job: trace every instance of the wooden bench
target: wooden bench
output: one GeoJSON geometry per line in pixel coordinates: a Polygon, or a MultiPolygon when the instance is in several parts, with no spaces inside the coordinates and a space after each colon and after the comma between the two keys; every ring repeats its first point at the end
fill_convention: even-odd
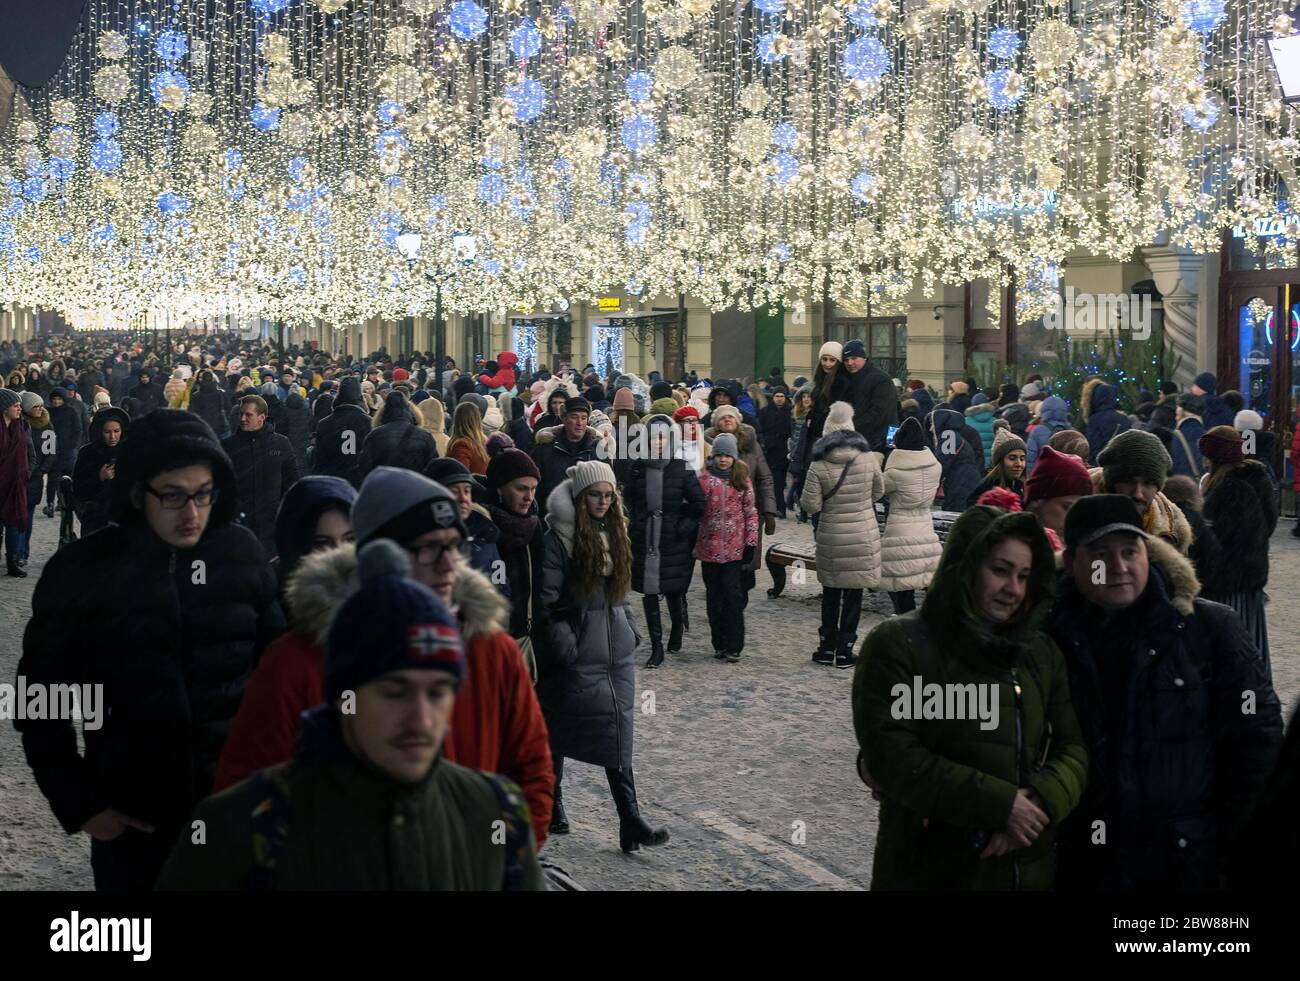
{"type": "MultiPolygon", "coordinates": [[[[775,584],[766,591],[769,597],[779,597],[786,586],[787,568],[794,567],[806,573],[816,573],[815,546],[810,548],[777,542],[765,551],[764,562],[775,584]]],[[[946,511],[931,511],[932,521],[940,543],[945,543],[948,530],[960,514],[946,511]]],[[[883,504],[877,503],[875,507],[875,516],[883,532],[887,511],[883,504]]]]}

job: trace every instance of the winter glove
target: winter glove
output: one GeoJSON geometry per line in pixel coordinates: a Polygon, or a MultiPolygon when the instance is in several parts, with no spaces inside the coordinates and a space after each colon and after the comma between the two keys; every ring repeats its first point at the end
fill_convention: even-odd
{"type": "Polygon", "coordinates": [[[755,556],[756,546],[751,545],[744,548],[742,559],[742,563],[747,566],[752,563],[755,556]]]}
{"type": "Polygon", "coordinates": [[[769,514],[765,516],[764,525],[764,530],[767,535],[771,535],[775,534],[776,528],[776,520],[774,515],[769,514]]]}

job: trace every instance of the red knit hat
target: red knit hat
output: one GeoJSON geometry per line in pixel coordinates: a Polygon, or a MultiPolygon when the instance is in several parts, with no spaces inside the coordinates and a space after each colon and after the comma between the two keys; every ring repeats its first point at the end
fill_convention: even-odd
{"type": "Polygon", "coordinates": [[[689,404],[679,408],[674,412],[672,417],[674,421],[679,423],[688,418],[692,418],[697,420],[701,417],[698,409],[694,406],[689,404]]]}
{"type": "Polygon", "coordinates": [[[1023,510],[1020,498],[1014,491],[1003,487],[994,487],[981,494],[976,503],[980,505],[990,506],[1013,512],[1019,512],[1023,510]]]}
{"type": "Polygon", "coordinates": [[[1058,497],[1089,495],[1093,493],[1093,484],[1086,468],[1077,456],[1056,451],[1051,446],[1043,446],[1039,452],[1032,471],[1026,483],[1024,500],[1026,505],[1035,500],[1045,500],[1058,497]]]}
{"type": "Polygon", "coordinates": [[[407,370],[399,367],[393,370],[392,377],[394,383],[408,380],[410,376],[407,370]]]}
{"type": "Polygon", "coordinates": [[[906,386],[908,390],[915,391],[925,387],[925,383],[918,379],[910,379],[906,386]]]}
{"type": "Polygon", "coordinates": [[[1244,457],[1242,435],[1231,426],[1221,425],[1212,428],[1199,438],[1197,446],[1201,454],[1218,465],[1229,465],[1243,462],[1244,457]]]}

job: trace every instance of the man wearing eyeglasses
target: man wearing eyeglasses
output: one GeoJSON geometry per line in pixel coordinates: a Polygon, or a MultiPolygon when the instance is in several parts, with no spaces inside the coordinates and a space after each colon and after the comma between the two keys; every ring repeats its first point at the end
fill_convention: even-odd
{"type": "Polygon", "coordinates": [[[28,685],[103,685],[101,703],[93,718],[82,708],[85,754],[80,755],[71,718],[26,718],[16,722],[29,764],[57,819],[70,835],[83,831],[91,836],[91,860],[97,890],[128,891],[149,890],[194,805],[210,792],[218,758],[250,672],[263,647],[285,630],[270,567],[257,559],[258,549],[251,531],[234,523],[238,503],[232,466],[211,428],[200,417],[182,410],[160,409],[134,421],[118,448],[109,525],[59,550],[47,563],[33,597],[33,615],[26,628],[18,674],[28,685]]]}
{"type": "MultiPolygon", "coordinates": [[[[406,469],[382,466],[370,471],[351,510],[357,550],[376,539],[387,538],[402,546],[411,557],[411,577],[435,592],[458,616],[466,644],[466,678],[459,693],[444,748],[447,758],[458,764],[501,774],[516,782],[527,797],[537,842],[544,842],[553,806],[554,776],[545,724],[524,657],[508,629],[509,605],[486,577],[472,569],[460,550],[468,535],[456,497],[443,485],[406,469]]],[[[338,561],[356,562],[351,550],[338,554],[338,561]]],[[[312,557],[303,564],[331,561],[328,557],[312,557]]]]}

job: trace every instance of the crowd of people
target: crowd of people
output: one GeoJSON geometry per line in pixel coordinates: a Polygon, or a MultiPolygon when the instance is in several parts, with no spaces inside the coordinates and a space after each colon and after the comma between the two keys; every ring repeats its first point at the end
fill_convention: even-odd
{"type": "Polygon", "coordinates": [[[1114,387],[1092,378],[1071,406],[1041,376],[981,391],[972,379],[952,383],[942,398],[920,380],[892,379],[868,360],[861,340],[825,343],[812,379],[673,379],[585,369],[526,373],[512,351],[463,371],[427,356],[350,358],[299,346],[282,352],[229,335],[199,335],[162,347],[140,337],[87,334],[0,345],[0,511],[8,576],[26,577],[36,510],[80,524],[42,565],[18,669],[27,684],[103,684],[111,720],[78,743],[71,719],[16,721],[35,779],[65,831],[89,834],[97,889],[543,888],[538,851],[549,835],[570,833],[562,789],[565,760],[604,767],[625,853],[670,841],[640,812],[633,772],[636,668],[667,668],[691,629],[688,596],[698,562],[713,657],[727,665],[745,661],[745,612],[777,520],[811,522],[822,612],[812,663],[852,670],[859,774],[881,804],[873,881],[877,888],[1210,888],[1253,881],[1252,842],[1300,853],[1288,816],[1300,764],[1272,686],[1266,613],[1269,541],[1278,520],[1281,449],[1261,417],[1206,372],[1184,393],[1170,382],[1123,414],[1114,387]],[[914,678],[993,694],[992,716],[899,710],[914,678]],[[895,615],[859,639],[865,590],[888,592],[895,615]]]}

